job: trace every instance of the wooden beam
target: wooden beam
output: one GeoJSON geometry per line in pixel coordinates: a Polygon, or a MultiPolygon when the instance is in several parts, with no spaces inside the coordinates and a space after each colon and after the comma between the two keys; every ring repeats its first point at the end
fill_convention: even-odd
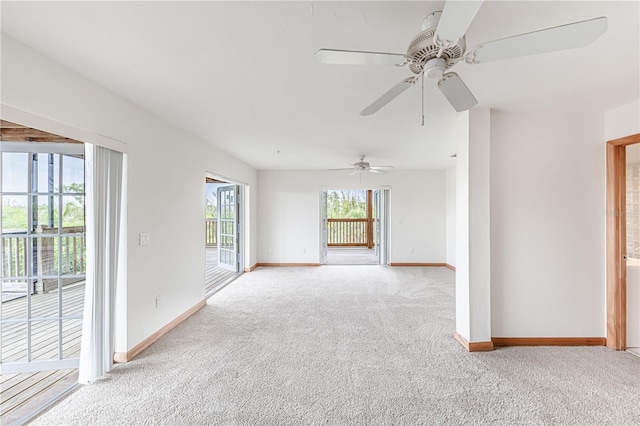
{"type": "Polygon", "coordinates": [[[81,144],[83,142],[35,129],[24,126],[4,120],[0,120],[0,141],[15,142],[39,142],[62,143],[77,143],[81,144]]]}

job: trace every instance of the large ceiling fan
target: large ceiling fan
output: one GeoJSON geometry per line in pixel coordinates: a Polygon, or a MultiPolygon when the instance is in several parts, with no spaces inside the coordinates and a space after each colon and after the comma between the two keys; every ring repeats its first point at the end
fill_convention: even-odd
{"type": "Polygon", "coordinates": [[[518,35],[488,42],[467,48],[465,34],[482,4],[482,0],[466,1],[449,0],[445,4],[443,10],[428,15],[422,22],[422,31],[416,35],[409,45],[406,54],[326,49],[320,49],[314,54],[317,62],[329,64],[382,65],[408,66],[413,75],[394,86],[359,113],[364,116],[373,114],[413,85],[423,76],[437,81],[437,86],[457,112],[468,110],[477,104],[477,100],[457,73],[449,71],[451,67],[462,61],[473,65],[492,61],[582,47],[590,44],[607,30],[607,17],[601,17],[518,35]]]}
{"type": "Polygon", "coordinates": [[[367,172],[378,173],[385,173],[384,170],[391,169],[394,167],[390,166],[371,166],[369,162],[365,161],[366,155],[360,155],[360,161],[350,164],[353,167],[347,168],[329,169],[330,171],[347,170],[352,170],[351,176],[357,173],[367,172]]]}

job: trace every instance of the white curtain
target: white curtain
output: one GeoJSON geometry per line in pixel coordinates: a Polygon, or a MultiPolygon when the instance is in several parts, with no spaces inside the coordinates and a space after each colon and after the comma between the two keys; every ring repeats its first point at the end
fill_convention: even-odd
{"type": "Polygon", "coordinates": [[[114,339],[114,318],[118,269],[118,253],[121,218],[123,162],[123,154],[98,146],[86,144],[85,152],[86,172],[86,228],[87,264],[85,294],[79,374],[79,383],[87,383],[93,381],[109,372],[113,365],[114,339]]]}

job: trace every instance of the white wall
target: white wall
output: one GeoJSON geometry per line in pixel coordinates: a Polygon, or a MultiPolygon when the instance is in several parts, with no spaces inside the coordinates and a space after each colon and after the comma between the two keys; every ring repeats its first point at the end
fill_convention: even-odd
{"type": "Polygon", "coordinates": [[[390,185],[390,263],[445,263],[446,230],[445,171],[391,171],[385,174],[363,173],[361,183],[358,175],[348,176],[348,172],[308,171],[259,171],[258,202],[260,206],[258,222],[259,233],[258,240],[258,261],[262,263],[318,263],[320,255],[320,192],[322,187],[330,189],[374,189],[390,185]]]}
{"type": "Polygon", "coordinates": [[[605,112],[605,140],[607,141],[635,134],[640,133],[640,100],[605,112]]]}
{"type": "Polygon", "coordinates": [[[602,115],[596,113],[572,114],[537,114],[498,112],[492,113],[491,174],[491,212],[492,336],[497,337],[580,337],[605,336],[605,136],[602,115]]]}
{"type": "MultiPolygon", "coordinates": [[[[128,156],[128,206],[127,337],[116,350],[130,349],[204,298],[204,275],[205,261],[204,238],[205,174],[209,171],[257,186],[257,171],[184,131],[169,124],[135,105],[3,34],[2,39],[2,104],[26,112],[25,116],[44,117],[52,122],[93,135],[102,135],[125,143],[128,156]],[[142,232],[150,232],[151,245],[138,246],[138,235],[142,232]],[[162,299],[161,308],[155,309],[155,298],[159,294],[162,299]]],[[[251,191],[251,229],[256,230],[257,192],[251,191]]],[[[255,263],[257,240],[254,231],[247,263],[255,263]]]]}
{"type": "Polygon", "coordinates": [[[446,264],[456,267],[456,260],[455,256],[456,248],[455,244],[456,238],[456,168],[453,167],[446,170],[446,218],[446,264]]]}

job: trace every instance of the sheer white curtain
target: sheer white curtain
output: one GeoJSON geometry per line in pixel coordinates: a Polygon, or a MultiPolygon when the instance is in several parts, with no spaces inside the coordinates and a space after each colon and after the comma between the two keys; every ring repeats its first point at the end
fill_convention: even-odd
{"type": "Polygon", "coordinates": [[[88,383],[106,374],[113,367],[114,329],[114,316],[116,296],[116,287],[118,272],[118,254],[121,217],[123,162],[123,154],[100,146],[86,144],[85,152],[86,170],[86,227],[87,265],[79,376],[79,383],[88,383]]]}

